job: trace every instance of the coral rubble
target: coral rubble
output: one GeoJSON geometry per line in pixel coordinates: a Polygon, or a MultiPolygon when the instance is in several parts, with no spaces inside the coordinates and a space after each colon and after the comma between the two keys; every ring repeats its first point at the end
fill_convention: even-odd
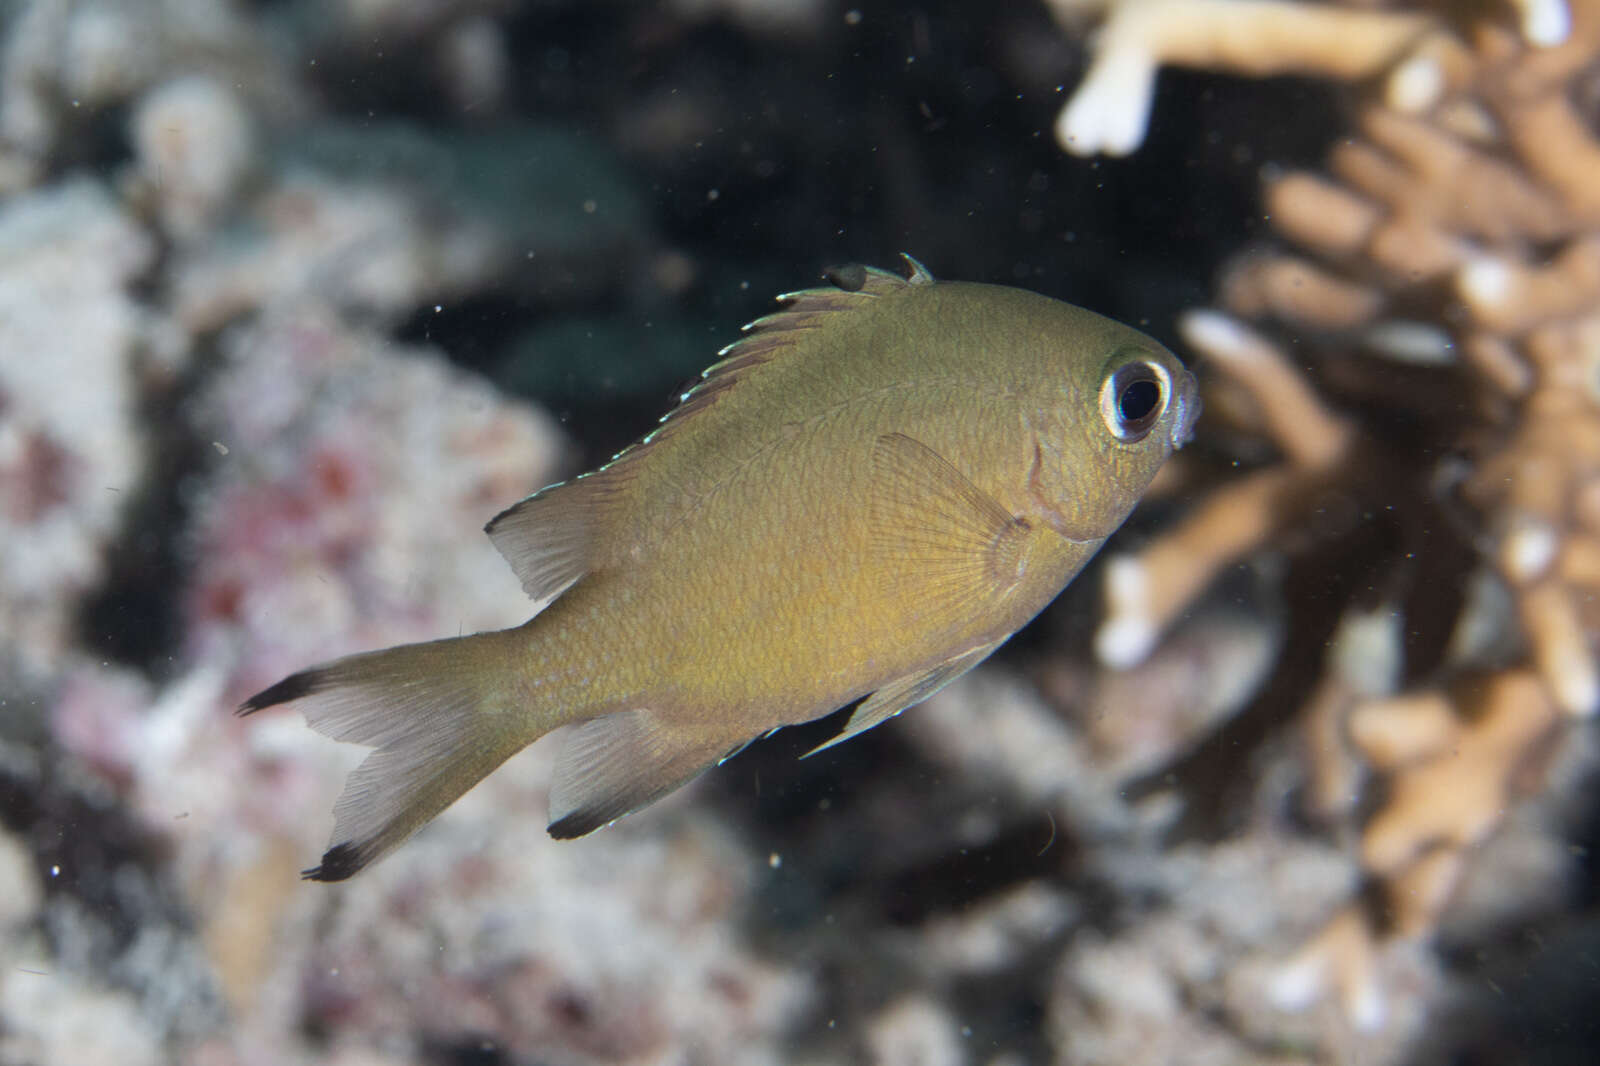
{"type": "Polygon", "coordinates": [[[141,477],[149,441],[133,404],[139,360],[154,333],[150,317],[125,293],[126,285],[148,268],[155,254],[155,242],[102,187],[84,178],[0,203],[0,392],[0,539],[8,549],[0,555],[0,643],[24,678],[44,676],[60,662],[72,642],[72,613],[83,596],[106,578],[104,551],[121,527],[124,510],[141,477]]]}

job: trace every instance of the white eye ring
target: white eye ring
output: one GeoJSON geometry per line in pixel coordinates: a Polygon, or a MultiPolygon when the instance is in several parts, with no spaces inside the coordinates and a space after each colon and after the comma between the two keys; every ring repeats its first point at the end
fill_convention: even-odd
{"type": "Polygon", "coordinates": [[[1122,443],[1136,443],[1148,435],[1165,412],[1172,395],[1171,381],[1167,369],[1152,360],[1133,360],[1118,367],[1103,380],[1100,392],[1100,405],[1103,421],[1114,437],[1122,443]]]}

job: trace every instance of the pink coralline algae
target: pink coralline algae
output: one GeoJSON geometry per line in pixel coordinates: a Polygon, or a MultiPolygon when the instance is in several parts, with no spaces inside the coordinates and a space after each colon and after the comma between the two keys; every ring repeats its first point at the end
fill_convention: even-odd
{"type": "Polygon", "coordinates": [[[41,676],[60,661],[71,641],[72,612],[85,591],[94,588],[106,575],[105,550],[121,528],[125,504],[140,484],[147,440],[137,418],[135,356],[147,342],[149,319],[123,289],[151,264],[156,248],[146,233],[94,182],[76,181],[0,203],[0,543],[0,647],[9,648],[25,676],[41,676]]]}
{"type": "Polygon", "coordinates": [[[480,529],[496,509],[557,478],[562,445],[554,424],[531,408],[505,402],[483,382],[449,368],[427,351],[406,349],[312,311],[274,315],[230,333],[225,342],[227,366],[202,400],[204,435],[214,434],[211,485],[200,492],[193,550],[196,563],[184,608],[193,657],[207,660],[220,642],[244,655],[234,678],[244,691],[307,660],[375,645],[519,623],[530,609],[480,529]]]}

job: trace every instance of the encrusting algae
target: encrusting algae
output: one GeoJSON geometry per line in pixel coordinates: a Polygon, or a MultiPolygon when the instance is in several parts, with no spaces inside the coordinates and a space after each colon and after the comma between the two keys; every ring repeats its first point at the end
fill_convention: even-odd
{"type": "Polygon", "coordinates": [[[485,529],[541,609],[523,627],[351,656],[292,675],[245,702],[241,714],[296,700],[320,732],[377,748],[352,775],[336,807],[333,844],[308,879],[343,880],[394,848],[508,758],[549,731],[573,725],[558,756],[549,809],[552,836],[579,837],[661,797],[769,730],[818,718],[865,695],[834,744],[900,713],[976,665],[1052,600],[1127,516],[1169,454],[1187,440],[1199,408],[1193,379],[1174,356],[1141,333],[1092,313],[1018,289],[939,282],[908,256],[909,277],[853,266],[829,273],[834,286],[785,295],[783,310],[756,321],[650,435],[593,473],[544,489],[494,518],[485,529]]]}

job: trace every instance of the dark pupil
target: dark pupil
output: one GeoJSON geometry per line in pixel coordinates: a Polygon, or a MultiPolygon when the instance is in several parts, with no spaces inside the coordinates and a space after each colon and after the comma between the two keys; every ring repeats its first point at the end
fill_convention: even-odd
{"type": "Polygon", "coordinates": [[[1156,382],[1148,379],[1141,379],[1127,385],[1121,392],[1118,402],[1118,412],[1123,421],[1129,423],[1136,423],[1145,418],[1158,406],[1160,399],[1160,388],[1156,382]]]}

